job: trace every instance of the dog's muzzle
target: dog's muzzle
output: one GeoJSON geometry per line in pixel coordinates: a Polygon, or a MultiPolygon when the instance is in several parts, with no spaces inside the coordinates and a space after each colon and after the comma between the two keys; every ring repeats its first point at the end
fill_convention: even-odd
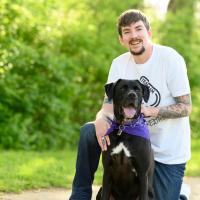
{"type": "Polygon", "coordinates": [[[124,118],[128,118],[129,119],[134,117],[137,111],[136,109],[138,102],[138,98],[136,93],[132,91],[130,91],[127,95],[124,100],[123,106],[122,106],[124,118]]]}

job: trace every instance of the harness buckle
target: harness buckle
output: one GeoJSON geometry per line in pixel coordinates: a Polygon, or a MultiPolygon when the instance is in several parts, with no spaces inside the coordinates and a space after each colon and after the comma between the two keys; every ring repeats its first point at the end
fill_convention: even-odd
{"type": "Polygon", "coordinates": [[[119,126],[119,130],[117,134],[119,137],[123,131],[124,127],[125,126],[121,125],[119,126]]]}

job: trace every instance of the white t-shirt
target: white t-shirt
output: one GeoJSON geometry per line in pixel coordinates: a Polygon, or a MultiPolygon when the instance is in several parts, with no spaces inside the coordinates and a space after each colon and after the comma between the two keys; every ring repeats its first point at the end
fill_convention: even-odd
{"type": "MultiPolygon", "coordinates": [[[[147,62],[143,64],[136,64],[133,57],[130,52],[125,53],[114,59],[110,69],[107,83],[114,82],[121,78],[124,79],[138,79],[142,83],[148,85],[150,90],[150,98],[146,106],[167,106],[175,103],[174,97],[190,94],[190,90],[186,66],[184,60],[181,55],[177,53],[174,49],[164,46],[153,44],[153,51],[151,56],[147,62]]],[[[148,125],[150,130],[152,147],[154,151],[154,156],[156,161],[167,164],[180,164],[186,162],[191,157],[190,146],[190,132],[189,117],[181,117],[183,118],[161,120],[158,118],[147,118],[148,125]]]]}

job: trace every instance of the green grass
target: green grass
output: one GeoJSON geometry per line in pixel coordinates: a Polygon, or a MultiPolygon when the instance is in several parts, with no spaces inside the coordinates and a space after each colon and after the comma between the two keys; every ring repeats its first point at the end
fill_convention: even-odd
{"type": "MultiPolygon", "coordinates": [[[[0,151],[0,191],[13,192],[19,192],[23,190],[30,189],[44,188],[59,187],[70,188],[73,178],[75,170],[76,154],[76,150],[67,150],[63,151],[34,152],[16,151],[0,151]]],[[[192,158],[187,165],[186,176],[200,176],[200,159],[199,155],[200,151],[200,139],[193,139],[192,144],[192,158]]],[[[100,184],[102,177],[102,165],[100,164],[97,172],[95,178],[95,184],[100,184]]]]}
{"type": "Polygon", "coordinates": [[[0,191],[19,192],[22,190],[29,189],[57,187],[70,187],[72,178],[74,173],[75,157],[75,151],[70,151],[66,150],[66,151],[31,152],[19,151],[0,151],[0,191]]]}
{"type": "Polygon", "coordinates": [[[192,157],[190,161],[188,162],[186,170],[186,176],[200,176],[200,155],[199,157],[200,153],[200,140],[199,138],[195,138],[193,139],[192,140],[192,157]]]}

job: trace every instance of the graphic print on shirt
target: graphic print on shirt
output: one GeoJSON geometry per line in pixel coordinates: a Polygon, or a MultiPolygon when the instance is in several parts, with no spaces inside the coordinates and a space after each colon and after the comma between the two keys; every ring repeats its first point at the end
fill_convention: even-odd
{"type": "Polygon", "coordinates": [[[159,92],[149,81],[149,79],[144,76],[141,76],[140,78],[140,82],[143,84],[148,86],[150,91],[150,100],[151,98],[150,102],[151,101],[149,106],[152,106],[157,107],[159,104],[161,100],[161,96],[159,92]]]}
{"type": "MultiPolygon", "coordinates": [[[[153,106],[156,107],[160,104],[161,98],[161,96],[158,90],[152,85],[147,77],[143,76],[140,77],[140,82],[143,84],[148,86],[150,91],[150,102],[149,106],[153,106]]],[[[147,121],[148,126],[154,126],[158,124],[162,119],[161,117],[158,117],[154,118],[146,119],[147,121]]]]}

